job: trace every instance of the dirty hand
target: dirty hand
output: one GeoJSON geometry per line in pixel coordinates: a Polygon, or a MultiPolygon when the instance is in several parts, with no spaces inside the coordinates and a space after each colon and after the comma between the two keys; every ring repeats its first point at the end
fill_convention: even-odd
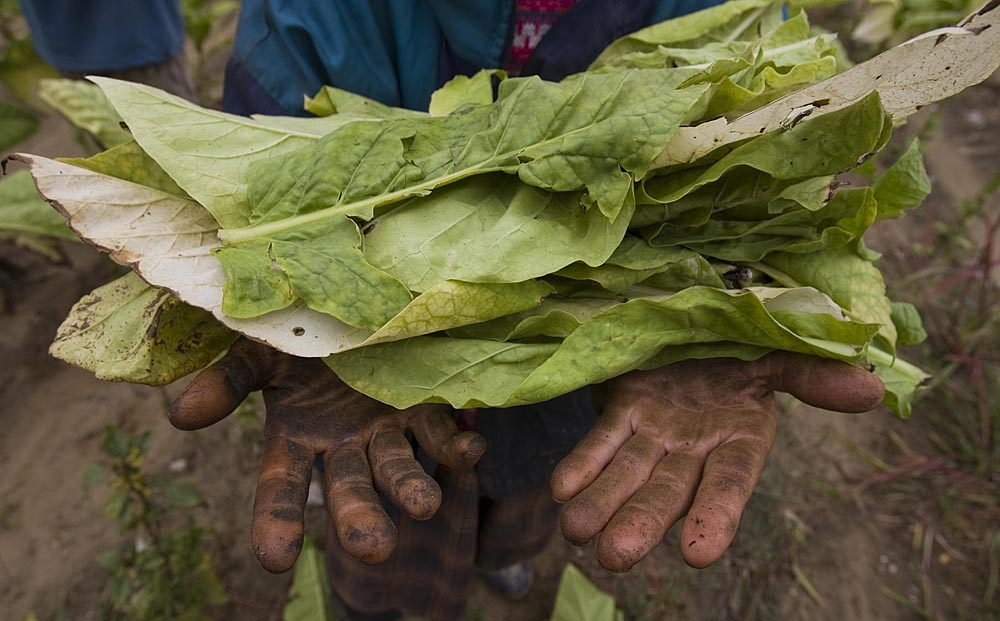
{"type": "Polygon", "coordinates": [[[396,545],[396,528],[381,506],[378,491],[415,519],[427,519],[435,513],[441,502],[441,490],[415,459],[404,430],[411,429],[421,446],[437,462],[456,469],[471,468],[486,449],[483,439],[475,433],[459,431],[445,406],[423,405],[400,411],[360,394],[347,386],[320,360],[294,357],[241,338],[224,358],[198,375],[170,406],[171,424],[185,430],[204,428],[226,417],[253,391],[262,390],[266,408],[265,443],[253,510],[252,539],[257,559],[271,572],[287,571],[294,564],[303,540],[303,516],[314,459],[320,455],[325,468],[325,501],[343,547],[365,563],[384,562],[396,545]]]}
{"type": "Polygon", "coordinates": [[[673,524],[686,515],[679,540],[686,563],[701,569],[719,558],[734,537],[743,508],[752,493],[776,434],[775,391],[787,392],[813,406],[841,412],[866,412],[880,403],[885,389],[879,379],[866,371],[844,363],[785,352],[774,352],[752,363],[733,359],[686,360],[649,371],[633,371],[609,382],[606,403],[594,427],[552,473],[552,491],[557,501],[570,501],[562,514],[561,529],[567,539],[580,545],[597,537],[596,550],[599,563],[613,571],[627,571],[661,541],[673,524]]]}

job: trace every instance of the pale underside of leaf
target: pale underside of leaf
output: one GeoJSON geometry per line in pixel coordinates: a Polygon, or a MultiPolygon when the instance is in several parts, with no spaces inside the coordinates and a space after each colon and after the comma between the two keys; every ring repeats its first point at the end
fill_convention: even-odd
{"type": "Polygon", "coordinates": [[[224,271],[212,251],[220,245],[216,235],[218,227],[211,215],[193,201],[39,156],[18,154],[13,158],[28,164],[41,193],[65,216],[74,230],[95,246],[107,252],[115,261],[132,268],[150,284],[171,291],[182,301],[210,311],[223,325],[287,352],[306,357],[319,357],[358,345],[372,333],[352,328],[328,315],[309,310],[300,304],[250,320],[229,317],[221,312],[224,271]]]}

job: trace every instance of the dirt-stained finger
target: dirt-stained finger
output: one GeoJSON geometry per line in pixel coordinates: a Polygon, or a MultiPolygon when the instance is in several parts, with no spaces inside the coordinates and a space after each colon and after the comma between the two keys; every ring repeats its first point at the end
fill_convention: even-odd
{"type": "Polygon", "coordinates": [[[419,444],[434,461],[455,470],[467,470],[473,467],[486,451],[486,440],[478,433],[460,430],[447,407],[432,405],[430,406],[416,406],[410,417],[410,426],[419,444]]]}
{"type": "Polygon", "coordinates": [[[769,438],[746,438],[731,440],[721,445],[710,454],[706,462],[701,482],[683,525],[680,544],[684,559],[691,567],[702,568],[714,563],[728,547],[736,533],[744,507],[750,497],[762,471],[773,436],[769,438]]]}
{"type": "Polygon", "coordinates": [[[886,391],[881,380],[872,373],[843,362],[788,352],[774,352],[766,357],[766,368],[771,380],[771,386],[775,390],[789,393],[809,405],[833,411],[848,413],[860,413],[870,411],[880,404],[886,391]]]}
{"type": "Polygon", "coordinates": [[[623,572],[628,570],[648,554],[666,535],[669,530],[687,511],[690,506],[700,479],[705,457],[695,453],[683,451],[675,451],[665,456],[656,467],[651,477],[610,520],[598,538],[596,555],[602,566],[612,571],[623,572]]]}
{"type": "Polygon", "coordinates": [[[262,388],[276,368],[278,358],[275,350],[245,339],[238,339],[223,358],[197,375],[171,404],[168,410],[169,421],[178,429],[187,430],[201,429],[220,421],[234,411],[250,393],[262,388]]]}
{"type": "Polygon", "coordinates": [[[253,508],[252,539],[253,547],[258,560],[265,569],[277,573],[286,571],[294,565],[302,545],[303,533],[303,513],[307,497],[312,465],[312,453],[284,437],[272,436],[266,440],[253,508]]]}
{"type": "Polygon", "coordinates": [[[563,502],[568,501],[594,482],[608,464],[612,461],[619,450],[632,435],[633,431],[626,415],[619,411],[605,410],[605,413],[599,416],[593,427],[568,455],[557,464],[550,478],[553,497],[556,501],[563,502]]]}
{"type": "Polygon", "coordinates": [[[372,477],[364,448],[353,443],[347,443],[325,453],[323,458],[325,469],[325,497],[329,514],[334,523],[341,544],[348,553],[365,563],[374,564],[384,562],[395,548],[397,540],[396,528],[382,507],[380,499],[373,486],[372,477]]]}
{"type": "Polygon", "coordinates": [[[375,484],[378,490],[415,519],[422,520],[431,518],[439,507],[442,496],[440,486],[428,475],[414,458],[412,449],[404,434],[399,429],[389,429],[374,433],[369,444],[368,454],[375,484]]]}
{"type": "Polygon", "coordinates": [[[636,435],[624,444],[612,461],[594,481],[573,498],[562,513],[560,525],[564,537],[571,542],[581,544],[589,541],[601,531],[612,517],[650,477],[656,465],[665,455],[663,444],[647,436],[636,435]]]}

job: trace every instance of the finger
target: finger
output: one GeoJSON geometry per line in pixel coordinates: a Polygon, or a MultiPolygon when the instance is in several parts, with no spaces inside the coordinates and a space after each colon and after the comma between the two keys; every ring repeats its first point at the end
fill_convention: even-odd
{"type": "Polygon", "coordinates": [[[260,389],[273,371],[276,361],[275,350],[245,339],[239,339],[223,358],[199,374],[171,404],[168,410],[169,421],[178,429],[189,430],[204,428],[217,422],[232,413],[250,393],[260,389]]]}
{"type": "Polygon", "coordinates": [[[396,546],[397,538],[396,528],[382,507],[381,501],[372,484],[372,476],[364,449],[351,442],[324,453],[325,475],[325,496],[329,514],[334,523],[341,544],[349,554],[368,564],[376,564],[385,561],[396,546]]]}
{"type": "Polygon", "coordinates": [[[665,456],[665,449],[661,443],[645,436],[637,435],[630,439],[593,483],[576,495],[561,514],[561,530],[566,539],[573,543],[581,544],[589,541],[601,531],[611,518],[648,479],[656,465],[665,456]]]}
{"type": "Polygon", "coordinates": [[[744,506],[749,499],[762,471],[771,442],[768,438],[742,438],[729,441],[721,445],[710,454],[706,462],[702,479],[683,526],[681,536],[682,553],[686,562],[692,567],[703,568],[717,560],[729,545],[735,535],[744,506]]]}
{"type": "Polygon", "coordinates": [[[592,428],[570,453],[557,464],[551,476],[551,486],[554,499],[560,502],[564,502],[574,497],[593,482],[613,459],[619,450],[633,434],[626,409],[609,409],[599,417],[592,428]]]}
{"type": "Polygon", "coordinates": [[[412,448],[401,430],[393,429],[374,433],[370,443],[368,452],[375,483],[378,489],[394,503],[415,519],[424,520],[432,517],[440,505],[442,496],[440,487],[423,469],[414,458],[412,448]]]}
{"type": "Polygon", "coordinates": [[[787,392],[809,405],[829,410],[848,413],[860,413],[872,410],[883,400],[885,390],[882,381],[872,373],[843,362],[788,352],[775,352],[767,356],[767,369],[773,390],[787,392]]]}
{"type": "Polygon", "coordinates": [[[483,455],[486,449],[485,439],[477,433],[469,431],[461,431],[446,407],[430,406],[417,412],[412,416],[410,425],[419,444],[435,462],[456,470],[467,470],[473,467],[483,455]]]}
{"type": "Polygon", "coordinates": [[[266,438],[261,470],[258,479],[253,511],[252,540],[254,551],[261,565],[270,571],[277,573],[286,571],[293,566],[301,548],[303,535],[303,513],[307,498],[312,464],[312,452],[280,435],[266,438]]]}
{"type": "Polygon", "coordinates": [[[623,572],[628,570],[643,558],[662,541],[673,524],[681,518],[690,506],[700,479],[705,458],[690,452],[676,451],[666,455],[655,468],[651,477],[610,520],[600,535],[597,544],[597,557],[602,566],[612,571],[623,572]]]}

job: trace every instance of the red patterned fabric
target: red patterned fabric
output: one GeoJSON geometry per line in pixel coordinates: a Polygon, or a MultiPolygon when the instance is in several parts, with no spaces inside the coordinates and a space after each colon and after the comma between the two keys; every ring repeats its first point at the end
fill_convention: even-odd
{"type": "Polygon", "coordinates": [[[570,10],[574,4],[576,0],[517,0],[515,23],[512,37],[510,57],[506,69],[510,75],[518,75],[544,35],[558,18],[570,10]]]}

